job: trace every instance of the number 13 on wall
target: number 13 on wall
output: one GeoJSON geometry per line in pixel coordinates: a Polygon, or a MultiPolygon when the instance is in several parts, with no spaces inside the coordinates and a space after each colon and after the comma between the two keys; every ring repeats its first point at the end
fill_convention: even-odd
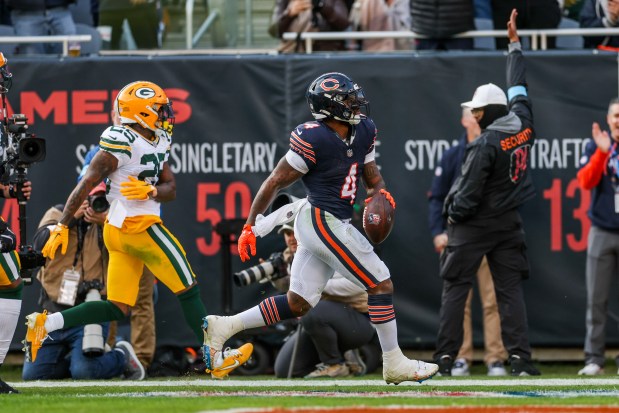
{"type": "MultiPolygon", "coordinates": [[[[213,256],[220,252],[221,244],[221,236],[214,231],[215,227],[222,219],[220,210],[212,207],[213,200],[221,201],[223,195],[224,215],[224,219],[243,218],[248,216],[251,204],[251,193],[249,187],[246,183],[239,181],[235,181],[224,187],[222,195],[222,183],[199,183],[197,186],[197,204],[196,217],[198,223],[210,222],[211,230],[210,237],[201,237],[196,239],[197,248],[201,254],[208,256],[213,256]]],[[[231,253],[238,255],[238,251],[236,245],[231,245],[231,253]]]]}
{"type": "Polygon", "coordinates": [[[571,251],[578,252],[587,250],[587,240],[590,227],[590,221],[587,212],[590,202],[590,191],[582,189],[579,185],[576,179],[572,179],[568,184],[563,195],[562,183],[560,178],[553,179],[551,187],[547,189],[543,192],[543,198],[550,201],[550,247],[551,251],[563,251],[563,221],[562,217],[563,205],[563,196],[571,199],[577,197],[577,191],[580,195],[580,203],[572,212],[572,217],[580,223],[580,231],[579,238],[573,233],[566,234],[565,238],[568,247],[571,251]]]}

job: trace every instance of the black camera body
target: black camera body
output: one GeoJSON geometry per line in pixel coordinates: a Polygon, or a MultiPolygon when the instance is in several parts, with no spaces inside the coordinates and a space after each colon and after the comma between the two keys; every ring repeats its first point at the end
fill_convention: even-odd
{"type": "Polygon", "coordinates": [[[3,164],[6,173],[10,176],[15,168],[26,168],[34,163],[43,161],[46,156],[46,147],[45,140],[41,138],[37,138],[33,133],[28,132],[27,117],[23,114],[15,114],[7,119],[6,128],[3,132],[1,140],[3,164]]]}
{"type": "Polygon", "coordinates": [[[251,267],[239,272],[235,273],[233,279],[235,284],[240,287],[255,283],[256,282],[263,283],[281,278],[288,275],[288,266],[284,259],[283,252],[277,252],[271,254],[267,260],[255,266],[251,267]]]}
{"type": "Polygon", "coordinates": [[[109,209],[110,205],[105,195],[104,194],[102,195],[92,195],[88,197],[88,201],[89,205],[95,212],[99,213],[107,211],[109,209]]]}
{"type": "Polygon", "coordinates": [[[32,270],[45,265],[46,260],[40,252],[33,249],[33,247],[29,245],[21,245],[18,250],[18,254],[20,259],[20,265],[22,270],[32,270]]]}

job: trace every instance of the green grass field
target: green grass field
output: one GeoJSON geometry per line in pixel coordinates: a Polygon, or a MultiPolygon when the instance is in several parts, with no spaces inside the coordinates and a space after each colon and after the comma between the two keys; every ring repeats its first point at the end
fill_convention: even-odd
{"type": "Polygon", "coordinates": [[[613,368],[603,376],[581,378],[576,375],[577,365],[542,365],[543,377],[525,377],[489,378],[482,374],[483,365],[468,378],[437,377],[422,384],[408,383],[397,386],[386,386],[379,374],[340,380],[276,380],[271,376],[243,377],[235,376],[226,380],[212,380],[204,376],[160,379],[150,379],[140,382],[111,381],[83,382],[71,381],[21,382],[19,368],[2,368],[2,378],[16,387],[21,394],[0,395],[0,413],[44,413],[105,412],[121,413],[130,412],[181,412],[220,411],[230,409],[265,408],[285,408],[291,411],[301,407],[320,407],[322,411],[329,411],[341,406],[384,406],[374,411],[384,411],[390,406],[418,407],[426,412],[442,406],[442,411],[459,410],[465,406],[473,406],[468,411],[499,412],[505,411],[532,412],[544,411],[554,405],[555,412],[619,412],[619,378],[613,368]]]}

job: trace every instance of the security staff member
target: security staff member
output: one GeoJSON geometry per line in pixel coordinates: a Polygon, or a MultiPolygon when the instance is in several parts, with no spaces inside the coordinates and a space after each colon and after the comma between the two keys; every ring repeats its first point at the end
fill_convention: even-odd
{"type": "Polygon", "coordinates": [[[504,92],[493,83],[478,87],[471,101],[461,104],[466,108],[470,108],[482,130],[480,137],[467,146],[461,175],[455,183],[445,201],[444,210],[448,220],[448,244],[440,259],[443,287],[436,355],[440,371],[449,371],[462,343],[464,305],[474,277],[485,254],[492,271],[501,318],[502,338],[510,357],[511,375],[540,375],[539,371],[530,362],[531,350],[528,338],[528,327],[521,280],[528,277],[528,262],[522,222],[517,208],[535,195],[529,172],[529,154],[535,140],[531,103],[527,95],[524,62],[516,26],[517,11],[513,10],[507,26],[510,43],[507,64],[507,77],[509,101],[504,92]]]}

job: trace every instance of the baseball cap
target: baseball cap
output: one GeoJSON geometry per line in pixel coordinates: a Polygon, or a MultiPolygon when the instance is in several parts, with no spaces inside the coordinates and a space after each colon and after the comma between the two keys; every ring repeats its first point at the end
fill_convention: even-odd
{"type": "Polygon", "coordinates": [[[477,88],[473,96],[472,100],[461,104],[462,107],[473,109],[481,108],[491,104],[507,106],[507,98],[503,90],[494,84],[488,83],[477,88]]]}
{"type": "Polygon", "coordinates": [[[279,234],[283,233],[282,232],[287,230],[292,231],[294,232],[294,228],[292,225],[288,224],[283,224],[279,230],[276,232],[279,234]]]}
{"type": "Polygon", "coordinates": [[[89,195],[93,195],[96,193],[101,192],[105,192],[107,188],[105,182],[101,182],[90,191],[89,195]]]}

